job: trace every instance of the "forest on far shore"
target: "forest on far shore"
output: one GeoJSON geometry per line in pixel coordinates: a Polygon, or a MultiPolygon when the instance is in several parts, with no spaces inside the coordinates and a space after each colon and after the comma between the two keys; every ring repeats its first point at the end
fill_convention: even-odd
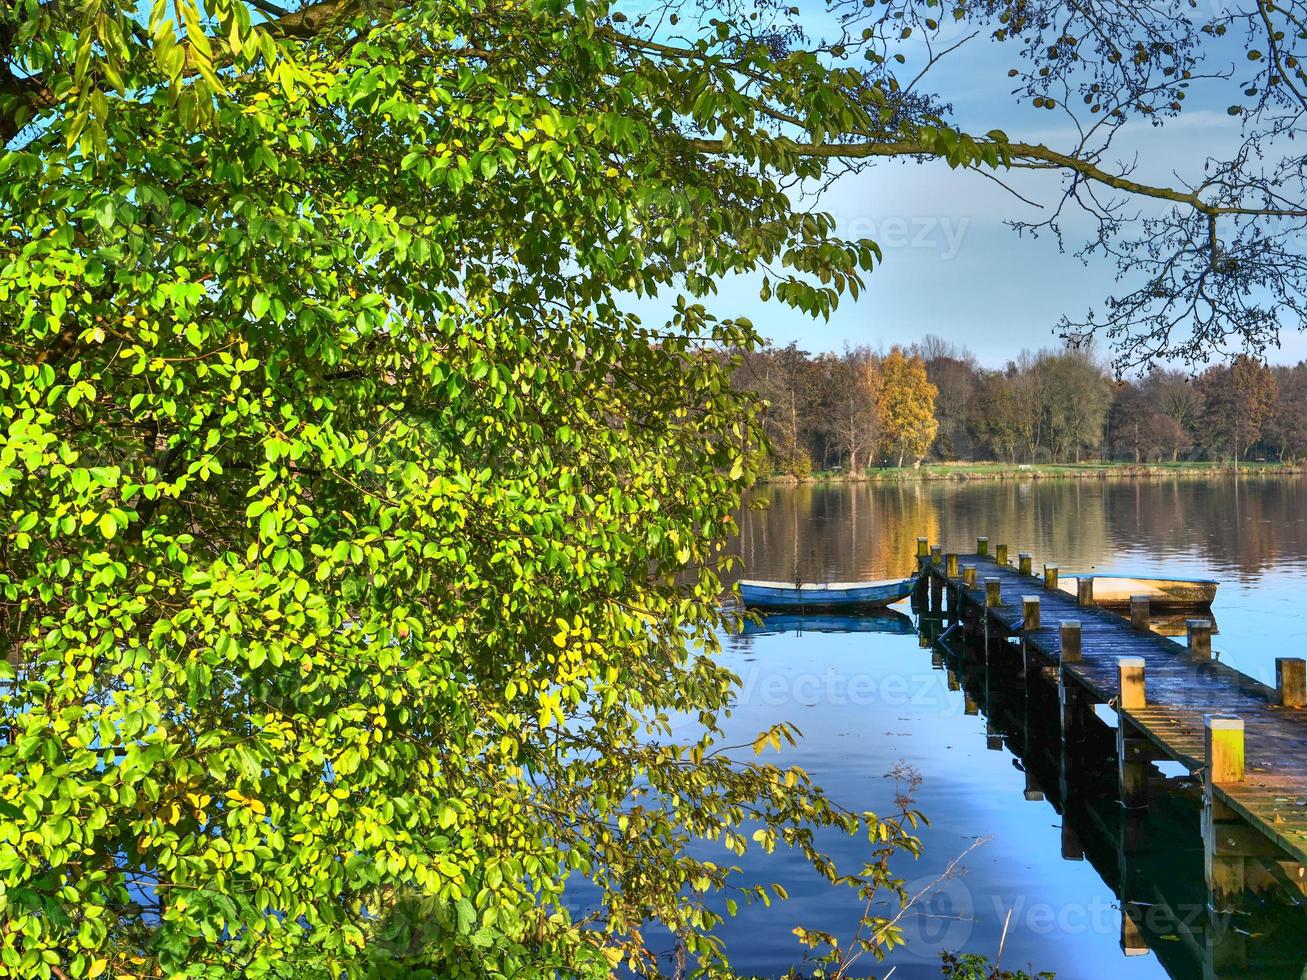
{"type": "Polygon", "coordinates": [[[1296,463],[1307,457],[1307,362],[1276,367],[1244,354],[1196,373],[1159,368],[1138,379],[1115,379],[1104,361],[1091,350],[1061,349],[1026,351],[1000,369],[984,368],[970,351],[929,335],[920,342],[883,353],[864,346],[813,355],[795,345],[767,346],[744,355],[732,378],[737,388],[754,392],[766,402],[765,427],[777,457],[777,472],[803,476],[815,470],[859,471],[868,467],[917,465],[930,461],[1000,461],[1012,463],[1238,461],[1252,459],[1296,463]]]}

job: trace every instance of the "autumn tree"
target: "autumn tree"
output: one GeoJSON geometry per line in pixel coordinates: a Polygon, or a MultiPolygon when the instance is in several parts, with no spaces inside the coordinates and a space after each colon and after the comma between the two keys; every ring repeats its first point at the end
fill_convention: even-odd
{"type": "Polygon", "coordinates": [[[1277,393],[1276,402],[1265,427],[1265,436],[1274,447],[1280,460],[1288,462],[1295,462],[1307,456],[1307,362],[1301,362],[1291,367],[1285,366],[1274,369],[1277,393]]]}
{"type": "Polygon", "coordinates": [[[858,473],[881,442],[880,394],[882,382],[878,359],[868,347],[845,349],[841,357],[832,358],[832,370],[829,387],[829,400],[832,408],[831,425],[838,446],[847,457],[849,472],[858,473]]]}
{"type": "Polygon", "coordinates": [[[897,466],[902,467],[906,458],[913,458],[914,466],[918,466],[929,450],[938,430],[934,407],[938,389],[927,380],[924,363],[919,355],[908,356],[896,345],[883,360],[881,366],[881,380],[877,406],[882,428],[882,444],[887,455],[897,459],[897,466]]]}
{"type": "Polygon", "coordinates": [[[1277,387],[1275,375],[1265,363],[1248,355],[1239,355],[1228,365],[1219,365],[1208,368],[1198,380],[1198,389],[1203,399],[1201,423],[1204,445],[1212,455],[1227,454],[1237,468],[1240,459],[1261,436],[1264,426],[1270,418],[1276,401],[1277,387]]]}
{"type": "Polygon", "coordinates": [[[1147,387],[1126,381],[1116,389],[1108,417],[1109,444],[1116,455],[1131,459],[1136,463],[1148,462],[1165,457],[1174,459],[1186,437],[1178,422],[1163,413],[1147,387]]]}

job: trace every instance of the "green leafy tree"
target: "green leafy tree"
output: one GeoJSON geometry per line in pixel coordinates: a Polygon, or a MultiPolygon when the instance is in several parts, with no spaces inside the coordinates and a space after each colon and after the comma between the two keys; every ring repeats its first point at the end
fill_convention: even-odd
{"type": "MultiPolygon", "coordinates": [[[[844,881],[864,890],[893,885],[888,856],[914,844],[906,821],[841,812],[800,772],[731,757],[715,741],[735,680],[715,659],[722,554],[761,436],[752,399],[731,391],[728,364],[704,349],[750,349],[758,340],[748,322],[715,319],[697,301],[718,277],[768,264],[788,270],[766,288],[785,305],[822,314],[874,264],[874,246],[833,238],[831,218],[792,210],[783,181],[820,176],[825,166],[754,126],[760,98],[737,87],[739,72],[768,72],[763,103],[806,107],[810,136],[845,124],[887,126],[883,96],[806,55],[777,59],[770,43],[715,30],[683,50],[657,50],[615,33],[593,9],[427,0],[375,17],[345,5],[312,9],[261,28],[242,3],[180,3],[136,24],[132,8],[25,4],[5,13],[6,55],[52,86],[1,158],[0,478],[4,661],[0,679],[0,972],[9,976],[606,976],[618,961],[650,971],[641,931],[661,921],[705,964],[717,961],[708,896],[729,886],[731,904],[771,895],[684,846],[707,839],[734,853],[784,842],[833,879],[839,873],[814,844],[821,827],[869,834],[868,865],[844,881]],[[622,310],[620,296],[673,291],[667,323],[648,326],[622,310]],[[599,888],[601,916],[584,923],[569,916],[563,890],[577,877],[599,888]],[[733,135],[734,154],[707,156],[686,138],[687,125],[733,135]],[[705,734],[676,740],[671,717],[698,719],[705,734]]],[[[780,747],[791,731],[779,725],[755,745],[780,747]]],[[[895,927],[879,928],[878,950],[898,942],[895,927]]]]}

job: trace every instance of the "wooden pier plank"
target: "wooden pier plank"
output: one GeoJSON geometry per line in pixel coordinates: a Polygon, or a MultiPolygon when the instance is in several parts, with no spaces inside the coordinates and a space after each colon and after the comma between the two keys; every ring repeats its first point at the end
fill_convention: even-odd
{"type": "Polygon", "coordinates": [[[1147,707],[1126,712],[1127,719],[1156,749],[1195,772],[1204,768],[1203,714],[1233,714],[1244,720],[1247,767],[1245,782],[1214,786],[1214,795],[1299,861],[1307,863],[1307,710],[1279,708],[1272,688],[1217,661],[1192,661],[1187,646],[1150,631],[1135,629],[1128,619],[1102,608],[1080,606],[1076,597],[1059,589],[1046,589],[1042,576],[1021,574],[1015,566],[1000,564],[988,554],[959,555],[959,567],[975,566],[979,588],[966,588],[961,577],[947,577],[942,567],[932,566],[928,573],[940,578],[1005,632],[1023,637],[1029,651],[1055,666],[1060,661],[1060,623],[1070,619],[1081,623],[1081,658],[1064,669],[1098,701],[1114,703],[1119,694],[1118,658],[1128,656],[1144,658],[1147,707]],[[1022,631],[1022,595],[1040,596],[1040,629],[1022,631]],[[984,579],[999,579],[1001,604],[986,607],[984,579]]]}

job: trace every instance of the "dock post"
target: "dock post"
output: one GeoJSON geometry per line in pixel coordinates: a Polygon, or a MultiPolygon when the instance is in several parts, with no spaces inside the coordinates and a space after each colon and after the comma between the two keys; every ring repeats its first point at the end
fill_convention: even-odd
{"type": "Polygon", "coordinates": [[[1128,957],[1146,955],[1151,951],[1147,943],[1142,926],[1145,914],[1143,909],[1136,903],[1122,902],[1120,943],[1123,954],[1128,957]]]}
{"type": "Polygon", "coordinates": [[[1004,566],[1008,564],[1008,546],[1005,544],[998,544],[995,549],[995,560],[998,565],[1004,566]]]}
{"type": "Polygon", "coordinates": [[[1001,580],[997,578],[986,578],[984,582],[985,586],[985,598],[986,606],[990,608],[1001,605],[1001,580]]]}
{"type": "Polygon", "coordinates": [[[950,553],[944,556],[944,566],[946,578],[956,578],[959,573],[959,561],[957,553],[950,553]]]}
{"type": "Polygon", "coordinates": [[[1276,678],[1277,702],[1281,707],[1292,708],[1307,707],[1307,660],[1300,658],[1276,658],[1276,678]]]}
{"type": "Polygon", "coordinates": [[[1212,786],[1227,783],[1243,782],[1245,776],[1244,723],[1241,718],[1231,715],[1210,714],[1204,716],[1204,736],[1206,767],[1206,782],[1209,792],[1212,786]]]}
{"type": "Polygon", "coordinates": [[[930,607],[933,612],[939,613],[943,613],[943,604],[944,582],[942,578],[934,573],[929,575],[930,583],[929,587],[930,595],[930,607]]]}
{"type": "Polygon", "coordinates": [[[1186,622],[1188,647],[1191,660],[1198,661],[1210,661],[1212,655],[1211,638],[1212,625],[1210,620],[1204,619],[1188,619],[1186,622]]]}
{"type": "Polygon", "coordinates": [[[1093,592],[1093,581],[1091,577],[1081,575],[1077,580],[1077,598],[1079,607],[1088,607],[1094,605],[1093,592]]]}
{"type": "Polygon", "coordinates": [[[1244,721],[1235,715],[1204,715],[1205,767],[1203,813],[1204,867],[1211,906],[1218,910],[1237,907],[1246,886],[1247,869],[1246,850],[1232,844],[1243,837],[1246,826],[1236,812],[1214,795],[1214,786],[1242,782],[1245,774],[1244,721]]]}
{"type": "Polygon", "coordinates": [[[919,559],[928,556],[930,552],[929,542],[927,537],[918,536],[917,539],[917,549],[916,554],[919,559]]]}
{"type": "Polygon", "coordinates": [[[1118,705],[1121,710],[1132,710],[1146,707],[1145,682],[1145,660],[1141,657],[1128,656],[1118,658],[1119,682],[1120,689],[1118,701],[1118,705]]]}
{"type": "Polygon", "coordinates": [[[1044,589],[1058,590],[1058,578],[1059,566],[1055,564],[1044,564],[1044,589]]]}
{"type": "Polygon", "coordinates": [[[982,536],[977,538],[977,544],[976,553],[980,556],[987,556],[989,552],[989,538],[982,536]]]}
{"type": "Polygon", "coordinates": [[[1148,745],[1125,716],[1125,711],[1145,708],[1145,660],[1140,657],[1118,657],[1119,680],[1117,743],[1118,768],[1121,802],[1127,808],[1143,807],[1147,804],[1148,745]]]}
{"type": "Polygon", "coordinates": [[[1019,574],[1029,577],[1032,573],[1033,560],[1031,554],[1023,552],[1018,554],[1018,566],[1019,574]]]}
{"type": "Polygon", "coordinates": [[[964,585],[968,588],[975,589],[977,580],[975,566],[964,566],[962,569],[962,576],[964,585]]]}
{"type": "Polygon", "coordinates": [[[936,545],[932,545],[929,550],[930,559],[933,566],[942,566],[942,546],[936,545]]]}
{"type": "Polygon", "coordinates": [[[1064,620],[1060,625],[1060,663],[1080,663],[1082,658],[1081,629],[1081,622],[1072,620],[1064,620]]]}
{"type": "Polygon", "coordinates": [[[1022,597],[1023,613],[1023,629],[1027,631],[1040,629],[1040,597],[1036,595],[1026,595],[1022,597]]]}
{"type": "Polygon", "coordinates": [[[1130,616],[1132,626],[1136,629],[1146,631],[1150,629],[1151,622],[1150,611],[1150,604],[1148,596],[1130,596],[1130,616]]]}

